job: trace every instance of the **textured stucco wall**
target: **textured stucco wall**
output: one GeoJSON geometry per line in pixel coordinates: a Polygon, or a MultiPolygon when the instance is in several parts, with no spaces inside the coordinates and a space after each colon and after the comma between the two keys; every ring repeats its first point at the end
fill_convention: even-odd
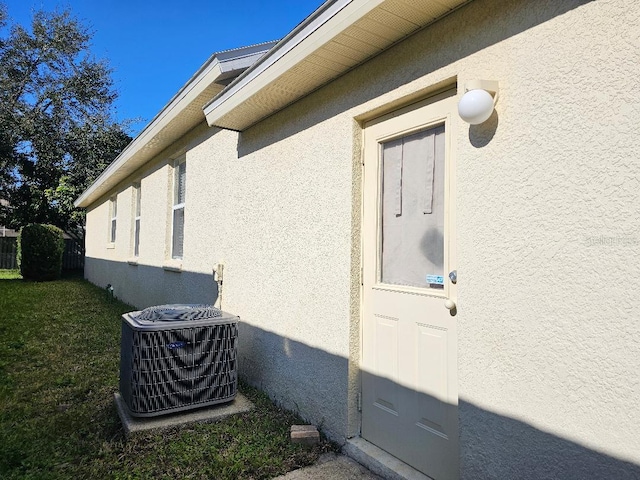
{"type": "MultiPolygon", "coordinates": [[[[241,369],[275,398],[323,426],[336,440],[357,433],[358,419],[355,402],[359,348],[359,214],[360,210],[359,129],[353,120],[456,77],[460,86],[468,79],[498,79],[501,85],[496,114],[482,127],[460,125],[455,135],[457,158],[457,220],[459,369],[461,461],[463,478],[604,478],[640,476],[640,416],[634,406],[640,393],[640,325],[636,320],[640,274],[634,259],[640,254],[639,185],[640,136],[637,130],[640,51],[640,3],[621,0],[571,1],[477,0],[242,134],[199,128],[141,173],[143,190],[143,233],[139,266],[126,265],[130,247],[120,235],[115,249],[107,250],[108,204],[98,205],[89,211],[87,277],[99,284],[121,284],[123,297],[138,306],[171,301],[212,301],[216,297],[210,269],[220,261],[226,265],[221,307],[242,317],[241,369]],[[166,160],[186,150],[188,165],[185,256],[182,273],[164,271],[169,173],[166,160]]],[[[129,185],[122,185],[119,195],[131,202],[129,185]]]]}
{"type": "Polygon", "coordinates": [[[458,146],[460,364],[461,428],[464,473],[473,478],[639,478],[640,470],[597,455],[595,451],[640,464],[640,414],[635,406],[640,390],[637,361],[640,356],[640,327],[637,316],[640,275],[636,260],[640,251],[639,191],[640,151],[637,118],[640,113],[638,67],[640,60],[640,3],[621,1],[586,2],[507,2],[508,18],[498,19],[479,3],[468,8],[479,25],[469,36],[477,38],[489,27],[497,32],[514,32],[510,37],[485,49],[465,66],[465,79],[475,70],[502,82],[497,116],[487,127],[461,131],[458,146]],[[534,26],[537,20],[573,5],[576,5],[534,26]],[[534,434],[519,422],[536,428],[534,434]]]}
{"type": "Polygon", "coordinates": [[[326,152],[326,137],[333,134],[329,127],[293,133],[282,140],[278,122],[268,122],[260,127],[241,134],[238,142],[232,145],[233,161],[228,162],[228,148],[221,152],[218,145],[205,145],[193,157],[202,156],[202,169],[197,182],[210,191],[209,201],[201,204],[200,220],[221,232],[213,238],[205,233],[195,239],[197,252],[211,252],[211,257],[225,265],[221,307],[242,316],[241,369],[249,379],[265,388],[287,407],[298,410],[312,421],[320,423],[337,438],[344,437],[349,316],[351,189],[351,146],[344,141],[337,152],[326,152]]]}
{"type": "MultiPolygon", "coordinates": [[[[115,295],[138,308],[165,303],[184,303],[215,302],[218,287],[213,280],[212,263],[194,249],[198,246],[188,240],[185,244],[185,255],[181,274],[162,267],[170,262],[171,211],[172,199],[172,161],[185,155],[190,169],[194,146],[208,142],[220,131],[202,126],[193,130],[182,139],[164,152],[119,187],[118,200],[117,236],[114,248],[110,248],[107,242],[109,229],[109,214],[108,195],[89,209],[87,215],[87,252],[85,275],[89,280],[101,286],[111,283],[115,289],[115,295]],[[142,197],[140,248],[139,256],[133,265],[133,222],[134,194],[133,185],[140,182],[142,197]]],[[[204,231],[197,217],[187,215],[185,222],[185,236],[196,239],[204,231]]],[[[187,188],[187,214],[192,205],[196,207],[202,201],[209,201],[210,189],[203,190],[201,199],[194,195],[193,203],[189,204],[191,184],[187,188]]],[[[194,173],[187,178],[197,178],[198,162],[193,162],[194,173]]],[[[223,131],[221,135],[234,138],[237,134],[223,131]]]]}
{"type": "Polygon", "coordinates": [[[121,207],[123,197],[130,203],[134,192],[131,186],[123,186],[119,195],[118,234],[115,248],[107,249],[108,199],[88,212],[88,245],[86,277],[98,285],[114,284],[116,295],[138,307],[167,302],[212,302],[217,299],[211,270],[217,263],[224,263],[224,285],[220,299],[222,308],[241,316],[240,367],[245,376],[268,391],[281,403],[324,427],[336,439],[345,438],[349,337],[352,161],[351,138],[345,138],[341,151],[323,156],[330,162],[319,162],[318,156],[326,146],[323,138],[332,135],[330,130],[301,132],[281,142],[276,138],[277,130],[267,136],[260,132],[248,132],[238,143],[238,134],[226,131],[207,132],[201,128],[185,145],[161,155],[152,168],[140,173],[142,193],[142,224],[138,265],[129,265],[132,221],[130,212],[121,207]],[[163,269],[168,259],[170,186],[170,159],[186,150],[187,180],[184,256],[180,273],[163,269]],[[255,140],[265,144],[251,151],[241,152],[255,140]]]}

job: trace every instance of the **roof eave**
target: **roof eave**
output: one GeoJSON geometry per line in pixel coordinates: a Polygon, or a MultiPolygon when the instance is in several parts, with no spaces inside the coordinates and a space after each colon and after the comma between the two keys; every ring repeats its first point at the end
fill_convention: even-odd
{"type": "Polygon", "coordinates": [[[427,0],[409,5],[383,0],[329,0],[299,25],[258,62],[247,70],[203,108],[208,125],[241,131],[282,109],[361,64],[412,34],[459,8],[472,0],[427,0]],[[400,19],[407,25],[396,29],[380,23],[380,13],[397,18],[416,8],[421,8],[423,16],[412,25],[408,15],[400,19]],[[340,57],[329,48],[334,41],[342,47],[348,42],[340,43],[343,38],[354,40],[350,59],[345,57],[334,61],[332,57],[340,57]],[[369,45],[352,36],[354,30],[367,35],[374,40],[369,45]],[[362,29],[365,22],[388,29],[384,32],[362,29]]]}
{"type": "Polygon", "coordinates": [[[138,169],[151,159],[164,148],[160,146],[154,149],[146,148],[163,135],[162,144],[166,147],[202,121],[203,117],[184,122],[180,122],[188,108],[196,101],[198,110],[206,100],[197,101],[199,96],[217,86],[207,99],[213,97],[224,88],[229,79],[239,75],[277,43],[267,42],[261,44],[215,53],[202,66],[151,121],[90,186],[74,202],[74,206],[85,208],[115,187],[122,180],[115,174],[124,170],[129,173],[138,169]]]}

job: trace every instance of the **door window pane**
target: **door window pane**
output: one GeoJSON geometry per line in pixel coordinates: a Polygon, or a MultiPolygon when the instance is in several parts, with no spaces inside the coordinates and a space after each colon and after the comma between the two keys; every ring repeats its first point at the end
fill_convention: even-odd
{"type": "Polygon", "coordinates": [[[437,288],[444,288],[444,181],[445,133],[444,126],[433,128],[381,144],[382,162],[382,216],[380,224],[382,229],[381,279],[383,283],[407,286],[437,288]]]}

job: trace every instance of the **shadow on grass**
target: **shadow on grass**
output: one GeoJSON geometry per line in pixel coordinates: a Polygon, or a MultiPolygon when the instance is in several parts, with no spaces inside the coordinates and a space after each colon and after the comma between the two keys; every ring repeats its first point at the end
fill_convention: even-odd
{"type": "MultiPolygon", "coordinates": [[[[23,279],[18,269],[0,269],[0,281],[34,281],[27,279],[23,279]]],[[[63,270],[59,279],[51,280],[47,281],[68,280],[84,280],[84,274],[83,270],[74,269],[72,270],[63,270]]]]}

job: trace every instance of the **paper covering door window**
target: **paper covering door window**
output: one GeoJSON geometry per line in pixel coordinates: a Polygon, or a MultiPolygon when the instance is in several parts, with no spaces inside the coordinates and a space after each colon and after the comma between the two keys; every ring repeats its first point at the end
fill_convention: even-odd
{"type": "Polygon", "coordinates": [[[444,163],[445,131],[443,125],[383,143],[381,148],[382,174],[382,208],[380,225],[382,229],[381,278],[383,283],[429,288],[440,288],[444,283],[444,163]],[[432,280],[442,278],[442,282],[432,280]]]}

